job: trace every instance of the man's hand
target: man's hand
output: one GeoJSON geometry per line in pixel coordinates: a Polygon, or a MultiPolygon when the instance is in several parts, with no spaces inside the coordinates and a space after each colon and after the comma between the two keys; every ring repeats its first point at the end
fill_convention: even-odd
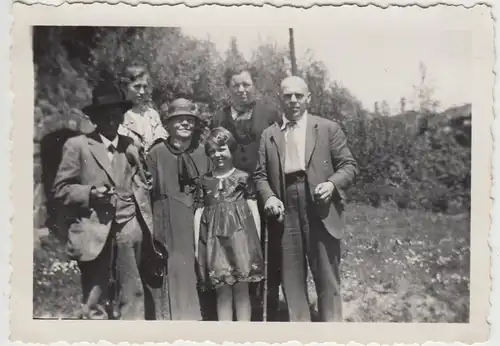
{"type": "Polygon", "coordinates": [[[327,181],[316,186],[314,193],[314,198],[316,202],[321,203],[327,203],[331,200],[335,187],[333,183],[329,181],[327,181]]]}
{"type": "Polygon", "coordinates": [[[93,187],[90,192],[90,200],[91,205],[94,204],[98,204],[107,203],[110,201],[111,197],[114,193],[114,189],[108,186],[101,186],[99,187],[93,187]]]}
{"type": "Polygon", "coordinates": [[[276,216],[280,222],[283,220],[284,214],[284,207],[283,202],[276,197],[272,195],[266,202],[264,208],[265,213],[269,216],[276,216]]]}

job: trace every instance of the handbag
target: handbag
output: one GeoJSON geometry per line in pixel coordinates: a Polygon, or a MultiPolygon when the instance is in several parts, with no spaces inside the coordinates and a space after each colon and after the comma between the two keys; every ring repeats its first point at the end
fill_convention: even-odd
{"type": "Polygon", "coordinates": [[[143,246],[145,245],[141,261],[141,274],[146,284],[153,288],[161,288],[164,280],[168,273],[167,265],[168,257],[168,250],[158,241],[153,239],[150,234],[144,238],[143,246]]]}

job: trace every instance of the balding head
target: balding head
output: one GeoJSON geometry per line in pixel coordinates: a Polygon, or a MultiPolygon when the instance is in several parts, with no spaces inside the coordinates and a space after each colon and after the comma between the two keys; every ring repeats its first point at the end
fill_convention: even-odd
{"type": "Polygon", "coordinates": [[[308,106],[310,99],[310,93],[306,82],[301,78],[297,76],[291,76],[284,79],[281,84],[281,97],[282,107],[286,117],[290,120],[297,120],[302,117],[308,106]]]}
{"type": "Polygon", "coordinates": [[[308,93],[309,90],[306,82],[301,77],[295,76],[290,76],[286,78],[281,82],[281,90],[282,92],[287,89],[301,90],[304,94],[308,93]]]}

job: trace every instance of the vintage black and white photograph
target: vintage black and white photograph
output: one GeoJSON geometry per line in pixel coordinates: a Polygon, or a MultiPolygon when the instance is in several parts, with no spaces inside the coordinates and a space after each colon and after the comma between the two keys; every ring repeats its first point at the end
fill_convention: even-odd
{"type": "MultiPolygon", "coordinates": [[[[330,16],[302,16],[303,20],[273,20],[263,7],[259,25],[248,20],[237,23],[243,12],[232,18],[232,7],[214,13],[217,19],[193,22],[205,9],[183,25],[137,25],[39,24],[30,26],[33,89],[33,110],[33,206],[32,319],[39,320],[231,321],[238,322],[345,322],[470,324],[472,315],[482,313],[484,301],[473,307],[471,263],[474,232],[483,232],[473,251],[488,252],[485,229],[472,232],[473,208],[489,207],[489,196],[472,197],[476,171],[472,166],[474,145],[490,143],[478,141],[474,128],[482,121],[476,96],[478,88],[476,63],[489,64],[489,51],[478,51],[478,25],[465,9],[421,9],[394,7],[374,11],[329,9],[330,16]]],[[[483,268],[479,278],[489,285],[488,268],[483,268]]],[[[487,170],[490,162],[475,163],[487,170]]]]}

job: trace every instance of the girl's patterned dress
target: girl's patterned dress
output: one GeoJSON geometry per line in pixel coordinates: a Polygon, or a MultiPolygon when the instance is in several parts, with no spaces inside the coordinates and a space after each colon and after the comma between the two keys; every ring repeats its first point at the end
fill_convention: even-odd
{"type": "Polygon", "coordinates": [[[235,168],[231,174],[223,178],[214,177],[212,173],[205,174],[200,182],[197,197],[197,208],[204,207],[201,219],[198,255],[199,281],[201,290],[208,290],[224,285],[231,285],[237,282],[260,282],[264,277],[263,259],[260,242],[252,213],[247,203],[247,199],[255,199],[255,190],[250,175],[235,168]]]}

